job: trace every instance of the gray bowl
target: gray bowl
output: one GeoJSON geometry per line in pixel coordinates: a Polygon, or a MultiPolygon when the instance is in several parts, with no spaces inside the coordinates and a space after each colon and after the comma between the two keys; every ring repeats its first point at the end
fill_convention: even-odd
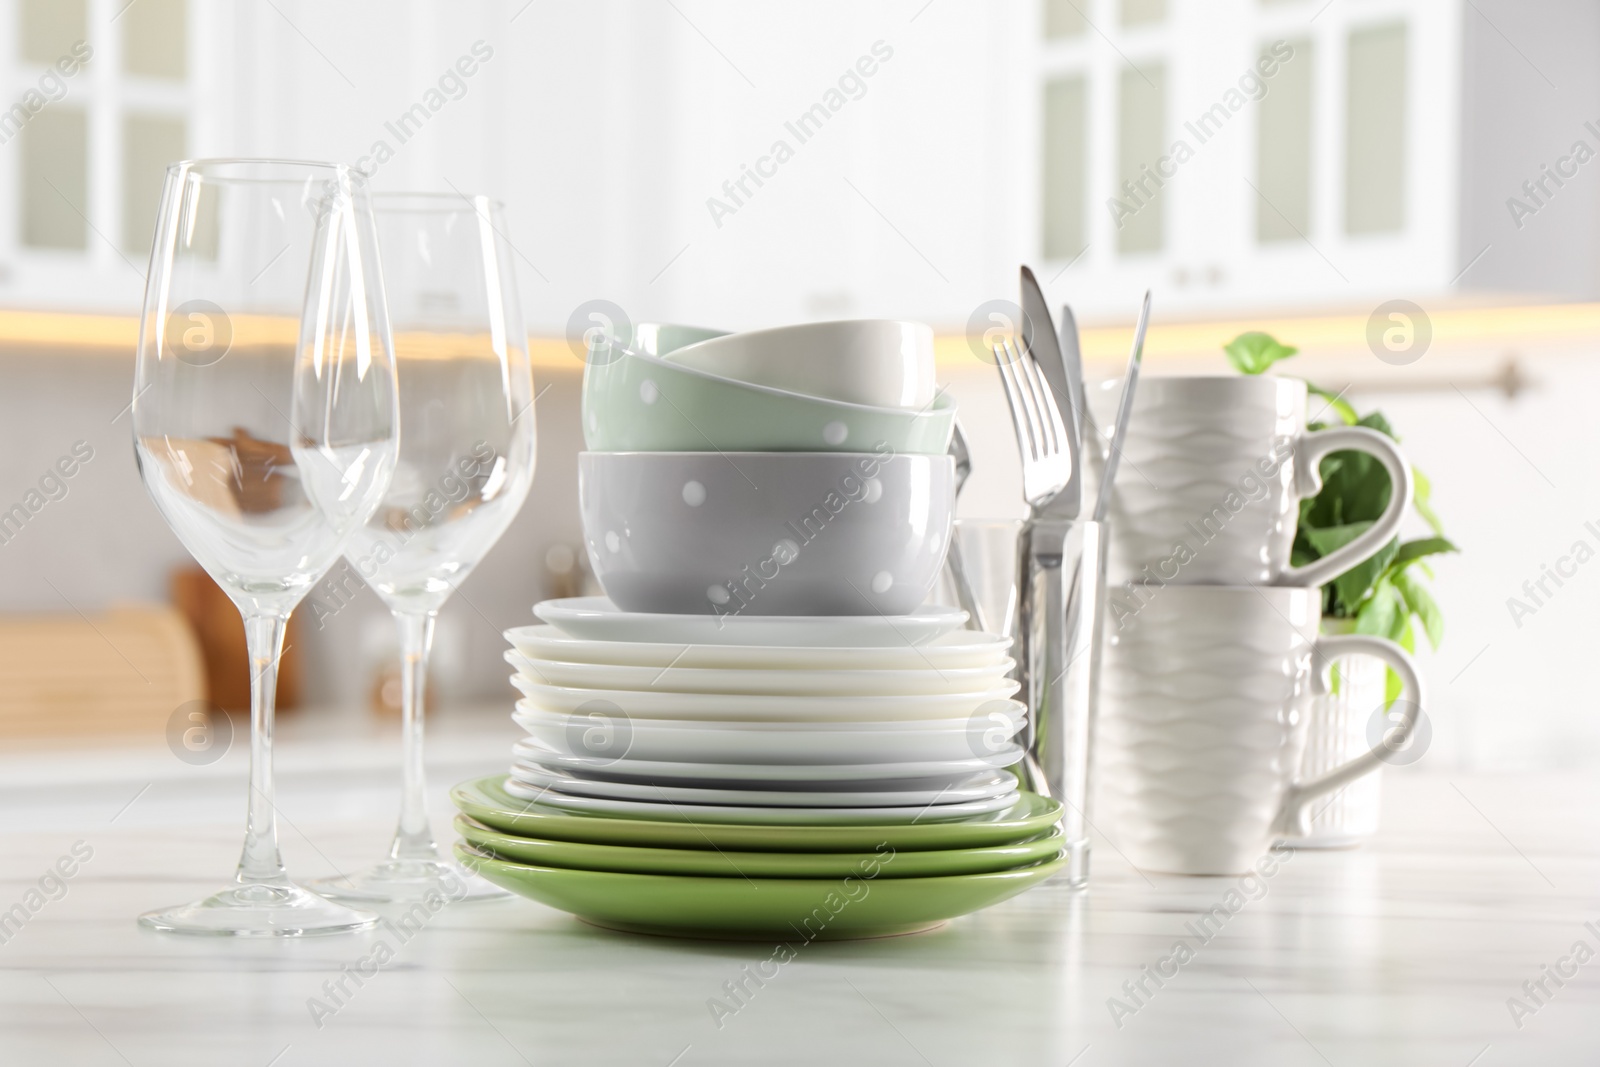
{"type": "Polygon", "coordinates": [[[904,615],[923,603],[940,573],[949,541],[954,508],[954,464],[948,455],[896,455],[885,453],[583,452],[579,458],[580,508],[590,562],[607,595],[623,611],[723,615],[904,615]]]}

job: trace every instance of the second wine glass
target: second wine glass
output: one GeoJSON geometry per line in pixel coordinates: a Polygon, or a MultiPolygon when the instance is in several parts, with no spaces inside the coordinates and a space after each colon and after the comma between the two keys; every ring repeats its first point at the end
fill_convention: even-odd
{"type": "Polygon", "coordinates": [[[535,466],[535,434],[532,378],[515,277],[501,207],[485,197],[404,193],[374,196],[382,268],[394,332],[403,431],[400,454],[390,490],[369,522],[348,541],[345,558],[388,606],[399,628],[402,663],[402,795],[399,822],[386,859],[363,871],[316,883],[323,894],[371,902],[418,900],[434,892],[451,901],[505,894],[440,856],[428,822],[422,742],[427,665],[437,613],[512,522],[526,498],[535,466]]]}

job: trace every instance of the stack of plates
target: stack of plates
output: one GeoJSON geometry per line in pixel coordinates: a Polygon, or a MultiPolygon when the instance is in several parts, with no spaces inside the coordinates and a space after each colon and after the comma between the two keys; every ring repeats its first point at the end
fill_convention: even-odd
{"type": "Polygon", "coordinates": [[[524,694],[514,716],[529,736],[516,745],[509,775],[465,784],[456,790],[463,859],[496,883],[608,927],[703,936],[870,936],[921,929],[1012,895],[1053,874],[1058,865],[1057,804],[1020,791],[1009,767],[1022,757],[1014,736],[1024,726],[1005,637],[958,630],[965,616],[947,608],[926,608],[907,616],[791,617],[672,616],[622,612],[601,597],[541,603],[535,610],[547,624],[508,631],[514,685],[524,694]]]}

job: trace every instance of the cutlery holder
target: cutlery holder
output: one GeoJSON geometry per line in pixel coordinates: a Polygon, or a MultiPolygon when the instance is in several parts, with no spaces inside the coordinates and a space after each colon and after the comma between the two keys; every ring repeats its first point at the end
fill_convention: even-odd
{"type": "Polygon", "coordinates": [[[1018,544],[1019,610],[1017,659],[1029,714],[1024,738],[1035,769],[1042,774],[1050,795],[1063,804],[1063,823],[1069,857],[1068,882],[1076,888],[1087,884],[1089,869],[1089,807],[1095,715],[1097,704],[1106,568],[1105,523],[1075,519],[1069,522],[1024,528],[1018,544]],[[1059,612],[1061,626],[1050,626],[1050,616],[1059,612]],[[1060,635],[1051,648],[1052,633],[1060,635]]]}
{"type": "MultiPolygon", "coordinates": [[[[1049,589],[1057,575],[1032,569],[1034,531],[1022,521],[960,519],[955,524],[953,543],[960,546],[967,576],[987,630],[1014,638],[1015,674],[1022,687],[1016,696],[1030,707],[1025,735],[1030,760],[1022,765],[1025,786],[1060,800],[1069,856],[1068,879],[1076,887],[1087,883],[1089,863],[1089,812],[1094,724],[1097,705],[1105,595],[1106,553],[1105,524],[1086,520],[1054,525],[1050,537],[1059,538],[1059,596],[1049,589]],[[1047,603],[1054,601],[1062,612],[1062,646],[1053,657],[1047,650],[1047,603]]],[[[934,596],[942,603],[956,604],[955,578],[947,569],[934,596]]]]}

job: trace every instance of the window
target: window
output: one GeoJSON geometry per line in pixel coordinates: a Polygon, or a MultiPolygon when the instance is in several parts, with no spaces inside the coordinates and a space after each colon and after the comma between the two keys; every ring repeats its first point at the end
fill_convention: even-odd
{"type": "Polygon", "coordinates": [[[53,105],[33,115],[21,133],[21,186],[22,242],[33,248],[83,250],[87,248],[87,222],[79,207],[88,203],[87,115],[83,110],[53,105]]]}
{"type": "Polygon", "coordinates": [[[1261,56],[1278,67],[1257,107],[1256,183],[1261,195],[1256,197],[1256,234],[1258,242],[1266,243],[1297,240],[1311,232],[1313,51],[1311,41],[1305,39],[1288,42],[1293,51],[1292,59],[1278,64],[1264,47],[1261,56]]]}
{"type": "Polygon", "coordinates": [[[1120,24],[1125,27],[1163,22],[1166,17],[1166,0],[1121,0],[1120,24]]]}
{"type": "Polygon", "coordinates": [[[167,164],[188,155],[188,0],[119,0],[109,7],[94,4],[92,28],[87,0],[18,0],[14,92],[19,105],[0,113],[0,145],[17,140],[17,243],[21,248],[87,253],[93,262],[111,263],[118,251],[129,263],[148,253],[158,199],[167,164]],[[121,54],[118,69],[106,69],[92,38],[103,42],[112,35],[120,36],[121,54]],[[103,65],[91,75],[81,69],[86,63],[103,65]]]}
{"type": "Polygon", "coordinates": [[[1118,168],[1115,195],[1121,202],[1117,220],[1117,249],[1123,254],[1161,251],[1163,244],[1163,200],[1154,167],[1165,151],[1165,67],[1151,64],[1143,69],[1126,69],[1121,72],[1118,105],[1118,168]]]}
{"type": "Polygon", "coordinates": [[[1043,250],[1046,259],[1075,259],[1087,243],[1085,211],[1086,193],[1086,87],[1083,77],[1053,79],[1045,85],[1044,96],[1042,141],[1043,149],[1042,187],[1043,191],[1043,250]]]}
{"type": "Polygon", "coordinates": [[[71,52],[75,42],[88,40],[86,0],[23,0],[19,5],[19,50],[23,61],[35,65],[49,65],[55,63],[58,58],[71,52]]]}
{"type": "Polygon", "coordinates": [[[1406,132],[1407,32],[1403,22],[1351,32],[1347,47],[1344,226],[1347,235],[1399,232],[1405,223],[1404,196],[1406,132]]]}
{"type": "Polygon", "coordinates": [[[187,45],[185,0],[138,0],[124,10],[120,20],[123,28],[123,61],[125,74],[182,81],[185,77],[187,45]]]}
{"type": "Polygon", "coordinates": [[[165,178],[167,164],[185,157],[186,132],[184,119],[157,115],[128,114],[124,119],[122,188],[123,194],[122,247],[129,252],[147,256],[151,245],[159,199],[165,178]]]}
{"type": "Polygon", "coordinates": [[[1079,36],[1084,32],[1086,21],[1080,5],[1086,4],[1090,0],[1044,0],[1043,10],[1044,18],[1044,36],[1048,39],[1064,38],[1079,36]]]}

